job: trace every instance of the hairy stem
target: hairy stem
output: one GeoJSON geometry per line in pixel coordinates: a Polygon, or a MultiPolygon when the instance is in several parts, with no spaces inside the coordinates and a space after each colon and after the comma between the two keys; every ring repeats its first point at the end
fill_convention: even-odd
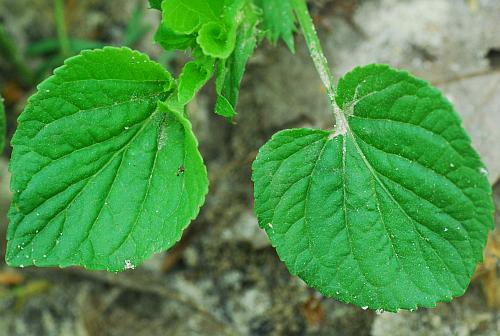
{"type": "Polygon", "coordinates": [[[312,19],[309,13],[306,2],[305,0],[290,0],[291,3],[303,32],[309,52],[319,75],[327,91],[328,96],[332,104],[337,125],[337,132],[344,133],[347,125],[345,117],[336,104],[335,99],[335,89],[332,72],[329,67],[327,59],[325,56],[312,19]]]}
{"type": "Polygon", "coordinates": [[[69,56],[71,52],[70,45],[67,33],[64,12],[64,7],[63,0],[54,0],[54,11],[56,26],[60,47],[61,54],[65,56],[69,56]]]}

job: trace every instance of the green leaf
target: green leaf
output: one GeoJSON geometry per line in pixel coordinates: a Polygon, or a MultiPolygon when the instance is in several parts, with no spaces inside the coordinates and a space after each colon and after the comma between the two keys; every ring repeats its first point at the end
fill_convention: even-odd
{"type": "Polygon", "coordinates": [[[220,21],[222,12],[224,5],[224,0],[191,0],[187,1],[183,0],[164,0],[162,4],[163,19],[169,28],[178,33],[185,34],[190,34],[198,30],[203,23],[214,21],[220,21]]]}
{"type": "Polygon", "coordinates": [[[185,65],[179,78],[178,93],[179,102],[182,104],[187,104],[206,83],[212,76],[214,72],[215,60],[209,57],[202,57],[190,62],[185,65]]]}
{"type": "Polygon", "coordinates": [[[294,42],[294,37],[293,35],[296,30],[294,14],[289,0],[254,0],[255,4],[261,8],[263,12],[263,21],[262,23],[265,35],[271,43],[275,44],[280,37],[285,42],[289,49],[293,52],[295,51],[294,42]]]}
{"type": "Polygon", "coordinates": [[[149,4],[150,8],[160,10],[161,12],[161,8],[162,2],[164,0],[149,0],[149,4]]]}
{"type": "Polygon", "coordinates": [[[208,22],[203,25],[199,31],[199,34],[196,40],[202,49],[204,54],[211,57],[224,59],[229,57],[235,48],[236,38],[236,30],[233,28],[228,28],[224,24],[217,22],[208,22]]]}
{"type": "Polygon", "coordinates": [[[222,11],[223,20],[227,25],[232,26],[238,25],[242,21],[246,20],[245,13],[241,13],[242,8],[250,6],[251,0],[225,0],[225,3],[223,7],[223,13],[222,11]]]}
{"type": "Polygon", "coordinates": [[[234,118],[237,114],[234,108],[228,100],[222,95],[218,94],[217,97],[215,109],[216,114],[226,118],[228,121],[232,122],[234,118]]]}
{"type": "Polygon", "coordinates": [[[216,88],[217,94],[216,113],[231,120],[236,114],[235,110],[238,100],[241,81],[243,77],[247,63],[253,53],[257,43],[257,33],[258,15],[250,5],[244,8],[243,14],[245,18],[244,22],[239,26],[236,42],[237,47],[228,59],[219,63],[219,67],[217,75],[216,88]]]}
{"type": "Polygon", "coordinates": [[[340,80],[336,100],[344,115],[335,132],[310,129],[296,129],[279,132],[261,149],[253,166],[253,179],[255,183],[255,209],[261,227],[265,229],[278,253],[291,272],[325,295],[363,307],[393,311],[421,307],[433,307],[438,301],[446,301],[463,294],[482,255],[489,231],[493,228],[493,204],[485,167],[474,150],[457,114],[441,93],[422,80],[380,64],[357,68],[340,80]]]}
{"type": "Polygon", "coordinates": [[[189,48],[196,44],[196,35],[191,35],[179,34],[168,28],[166,24],[162,22],[159,27],[154,37],[154,40],[161,45],[162,48],[168,51],[173,50],[184,50],[189,48]]]}
{"type": "Polygon", "coordinates": [[[11,266],[62,266],[80,265],[89,269],[119,271],[136,266],[154,253],[167,249],[179,240],[183,230],[197,214],[207,191],[207,174],[188,120],[158,101],[166,99],[172,90],[173,78],[160,65],[151,61],[144,55],[126,48],[105,48],[101,50],[87,51],[66,61],[64,66],[56,70],[54,75],[41,84],[19,119],[19,125],[13,140],[13,153],[11,163],[13,200],[9,213],[8,239],[6,259],[11,266]]]}
{"type": "Polygon", "coordinates": [[[3,100],[3,99],[0,95],[0,156],[3,151],[5,146],[6,138],[6,118],[3,100]]]}

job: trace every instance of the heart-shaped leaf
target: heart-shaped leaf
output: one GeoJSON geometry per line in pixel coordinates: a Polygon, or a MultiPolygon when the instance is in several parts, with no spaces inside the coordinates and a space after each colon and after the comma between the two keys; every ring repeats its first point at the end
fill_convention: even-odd
{"type": "Polygon", "coordinates": [[[482,255],[489,231],[493,226],[493,204],[485,167],[474,150],[457,114],[446,99],[426,82],[385,66],[374,65],[356,69],[340,80],[336,100],[343,116],[334,132],[310,129],[296,129],[279,132],[262,148],[253,166],[253,179],[255,183],[255,209],[261,226],[268,234],[279,255],[291,272],[322,293],[359,306],[392,311],[435,306],[436,302],[449,300],[463,294],[482,255]]]}
{"type": "Polygon", "coordinates": [[[207,192],[207,174],[188,120],[159,101],[166,99],[172,90],[173,79],[160,65],[151,61],[144,55],[126,48],[104,48],[103,50],[87,51],[66,61],[65,65],[55,71],[55,75],[41,84],[19,119],[19,125],[13,140],[13,153],[11,163],[13,200],[9,213],[8,241],[6,260],[12,266],[62,266],[79,265],[92,269],[119,271],[136,266],[154,253],[171,247],[180,237],[183,230],[197,214],[207,192]]]}

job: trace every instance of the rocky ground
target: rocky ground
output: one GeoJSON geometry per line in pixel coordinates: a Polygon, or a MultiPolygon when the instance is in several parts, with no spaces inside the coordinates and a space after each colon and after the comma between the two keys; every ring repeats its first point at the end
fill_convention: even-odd
{"type": "MultiPolygon", "coordinates": [[[[209,171],[212,188],[202,212],[175,248],[164,254],[155,256],[137,270],[116,274],[89,272],[79,269],[13,269],[0,265],[0,335],[376,335],[497,335],[500,328],[500,285],[496,273],[500,248],[500,233],[494,233],[485,254],[485,264],[479,268],[472,284],[464,296],[430,310],[378,314],[325,298],[288,273],[258,226],[252,211],[252,185],[250,181],[250,165],[258,149],[275,131],[289,127],[311,126],[329,128],[333,126],[328,104],[301,37],[297,37],[297,54],[292,56],[284,46],[274,47],[264,44],[253,57],[243,84],[237,126],[232,126],[212,114],[213,88],[207,88],[189,108],[209,171]]],[[[404,68],[441,88],[454,103],[488,168],[490,181],[494,185],[496,203],[500,206],[500,97],[497,93],[500,88],[500,2],[496,0],[334,0],[315,1],[312,10],[336,78],[356,65],[378,62],[404,68]]],[[[67,0],[68,20],[71,36],[121,44],[126,24],[138,1],[67,0]]],[[[0,0],[0,20],[22,51],[35,41],[55,36],[51,6],[48,0],[0,0]]],[[[0,62],[0,87],[7,98],[11,134],[16,116],[22,111],[28,91],[21,87],[8,64],[0,62]]],[[[5,237],[6,212],[9,202],[7,163],[8,149],[0,162],[0,236],[5,237]]],[[[156,58],[162,57],[161,50],[150,44],[152,30],[134,46],[156,58]]],[[[154,27],[158,21],[157,13],[147,10],[143,21],[154,27]]],[[[43,60],[30,58],[30,65],[35,66],[43,60]]]]}

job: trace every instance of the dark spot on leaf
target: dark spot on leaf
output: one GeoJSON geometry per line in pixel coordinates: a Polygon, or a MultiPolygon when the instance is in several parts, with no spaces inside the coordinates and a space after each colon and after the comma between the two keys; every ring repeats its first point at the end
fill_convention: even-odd
{"type": "Polygon", "coordinates": [[[183,174],[184,174],[185,170],[185,168],[182,164],[178,169],[177,174],[175,175],[179,176],[183,174]]]}

